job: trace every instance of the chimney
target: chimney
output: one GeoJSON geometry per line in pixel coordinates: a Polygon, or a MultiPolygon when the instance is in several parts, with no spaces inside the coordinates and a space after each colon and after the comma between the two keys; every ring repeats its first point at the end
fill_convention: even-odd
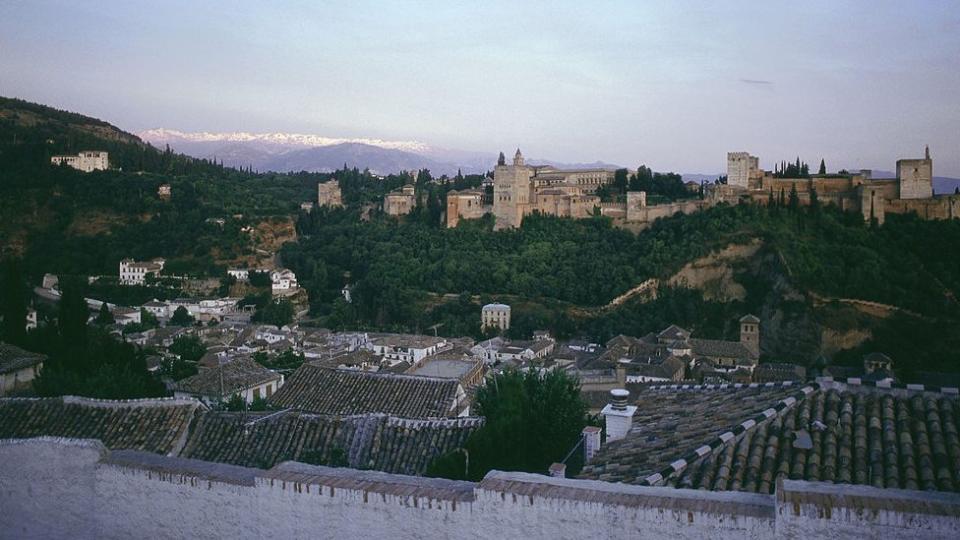
{"type": "Polygon", "coordinates": [[[622,389],[614,389],[610,391],[611,395],[611,403],[605,406],[601,413],[605,417],[605,422],[608,442],[624,438],[630,430],[632,426],[632,417],[638,407],[628,405],[629,391],[622,389]]]}
{"type": "Polygon", "coordinates": [[[584,455],[585,463],[589,463],[601,446],[601,428],[594,426],[587,426],[582,430],[582,434],[584,442],[584,455]]]}
{"type": "Polygon", "coordinates": [[[549,468],[549,476],[557,478],[565,478],[566,470],[566,465],[562,463],[552,463],[549,468]]]}

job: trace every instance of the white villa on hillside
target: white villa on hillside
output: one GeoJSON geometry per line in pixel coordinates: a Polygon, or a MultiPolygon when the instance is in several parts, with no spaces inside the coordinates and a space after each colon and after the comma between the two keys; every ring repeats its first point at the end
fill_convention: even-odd
{"type": "Polygon", "coordinates": [[[66,164],[75,169],[85,172],[91,172],[95,170],[106,170],[109,164],[108,153],[104,151],[83,151],[74,156],[60,155],[51,157],[51,163],[54,165],[66,164]]]}
{"type": "Polygon", "coordinates": [[[147,274],[152,274],[155,276],[159,276],[165,265],[165,260],[161,258],[157,258],[150,261],[137,261],[128,258],[120,261],[119,266],[119,279],[121,284],[126,285],[143,285],[147,274]]]}

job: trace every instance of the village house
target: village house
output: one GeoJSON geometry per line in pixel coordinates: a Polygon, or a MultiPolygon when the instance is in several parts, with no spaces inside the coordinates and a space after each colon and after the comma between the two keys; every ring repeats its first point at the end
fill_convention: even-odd
{"type": "Polygon", "coordinates": [[[227,401],[234,395],[239,395],[247,403],[252,403],[254,399],[271,397],[284,383],[283,375],[267,369],[251,359],[244,357],[235,357],[229,361],[221,362],[215,367],[203,369],[197,374],[175,383],[174,392],[176,398],[190,397],[198,399],[209,405],[227,401]]]}
{"type": "Polygon", "coordinates": [[[289,294],[298,290],[298,283],[295,273],[288,269],[280,269],[271,271],[270,275],[271,281],[271,290],[274,295],[284,295],[289,294]]]}
{"type": "Polygon", "coordinates": [[[161,258],[157,258],[150,261],[137,261],[128,258],[120,261],[119,266],[119,280],[122,285],[143,285],[148,274],[154,277],[160,276],[165,264],[165,260],[161,258]]]}
{"type": "Polygon", "coordinates": [[[143,304],[141,307],[146,311],[159,319],[168,318],[166,317],[172,316],[172,312],[169,308],[169,305],[165,302],[160,301],[156,299],[154,299],[143,304]]]}
{"type": "Polygon", "coordinates": [[[45,355],[30,352],[13,345],[5,343],[0,343],[0,397],[21,390],[28,389],[41,370],[46,359],[45,355]]]}
{"type": "Polygon", "coordinates": [[[172,193],[171,184],[161,184],[158,188],[158,196],[161,200],[168,201],[170,200],[172,193]]]}
{"type": "Polygon", "coordinates": [[[307,363],[298,368],[289,378],[287,382],[271,399],[272,405],[282,408],[294,408],[308,413],[345,415],[379,413],[406,418],[436,418],[469,416],[470,404],[467,392],[457,379],[428,377],[387,373],[372,373],[354,369],[332,369],[307,363]]]}
{"type": "Polygon", "coordinates": [[[502,332],[506,331],[510,328],[511,309],[509,305],[498,303],[485,304],[481,309],[481,330],[496,328],[502,332]]]}
{"type": "Polygon", "coordinates": [[[116,307],[111,312],[115,323],[121,326],[126,326],[130,324],[141,324],[141,311],[135,308],[121,307],[116,307]]]}
{"type": "Polygon", "coordinates": [[[446,338],[422,335],[400,334],[370,334],[366,347],[376,355],[382,357],[390,363],[405,362],[416,366],[426,357],[435,354],[449,346],[446,338]]]}

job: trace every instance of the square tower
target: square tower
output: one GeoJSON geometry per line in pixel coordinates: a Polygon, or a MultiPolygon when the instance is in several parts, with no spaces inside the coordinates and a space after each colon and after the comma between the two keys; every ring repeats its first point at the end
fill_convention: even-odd
{"type": "Polygon", "coordinates": [[[728,152],[727,185],[737,186],[745,188],[749,188],[749,180],[759,174],[759,158],[752,156],[747,152],[728,152]]]}
{"type": "Polygon", "coordinates": [[[494,173],[494,195],[493,208],[495,219],[495,229],[514,228],[520,226],[524,215],[529,210],[532,170],[524,164],[523,156],[518,148],[512,165],[506,165],[502,152],[494,173]]]}
{"type": "Polygon", "coordinates": [[[897,177],[899,185],[899,199],[928,199],[933,197],[932,180],[932,161],[930,157],[929,148],[925,148],[925,155],[924,159],[903,159],[897,161],[897,177]]]}

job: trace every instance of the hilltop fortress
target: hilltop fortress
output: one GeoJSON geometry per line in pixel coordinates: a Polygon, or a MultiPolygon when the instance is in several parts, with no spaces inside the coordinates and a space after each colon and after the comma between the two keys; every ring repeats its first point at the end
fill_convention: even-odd
{"type": "Polygon", "coordinates": [[[764,205],[796,190],[799,203],[807,206],[815,199],[822,204],[834,204],[842,210],[860,212],[866,220],[876,219],[882,225],[887,213],[915,213],[924,219],[952,219],[960,216],[960,195],[933,195],[933,165],[928,148],[923,159],[898,159],[896,178],[873,178],[870,170],[811,175],[790,178],[760,169],[759,158],[746,152],[728,152],[726,184],[704,184],[703,198],[687,199],[665,204],[647,205],[647,192],[628,191],[623,202],[604,202],[596,193],[599,187],[613,183],[615,171],[611,169],[559,169],[549,166],[526,165],[519,148],[510,165],[502,152],[494,170],[492,202],[480,189],[450,191],[447,195],[446,222],[448,227],[455,227],[461,219],[476,219],[492,212],[497,230],[519,227],[524,217],[533,213],[583,219],[596,214],[611,217],[616,225],[643,226],[661,218],[680,213],[688,214],[722,203],[754,203],[764,205]]]}
{"type": "Polygon", "coordinates": [[[922,219],[951,219],[960,217],[960,196],[954,195],[935,196],[933,192],[933,162],[927,147],[922,159],[901,159],[896,162],[896,178],[873,178],[871,170],[830,174],[812,174],[807,177],[781,177],[759,168],[759,159],[746,152],[728,152],[727,184],[710,186],[706,191],[709,202],[749,202],[764,204],[796,189],[800,205],[809,205],[815,197],[822,204],[834,204],[843,210],[861,213],[865,220],[876,219],[880,225],[884,222],[886,213],[903,213],[916,212],[922,219]]]}

